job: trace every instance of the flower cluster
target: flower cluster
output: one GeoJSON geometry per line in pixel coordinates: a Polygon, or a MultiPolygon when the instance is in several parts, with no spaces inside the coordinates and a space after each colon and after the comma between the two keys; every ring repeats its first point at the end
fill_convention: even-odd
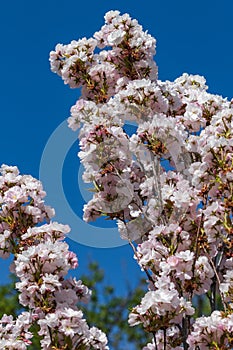
{"type": "Polygon", "coordinates": [[[45,205],[44,202],[45,193],[40,182],[29,175],[20,175],[17,167],[13,166],[2,165],[0,169],[2,175],[0,178],[0,256],[6,258],[13,252],[14,254],[21,238],[22,234],[26,232],[28,228],[49,219],[54,215],[54,209],[45,205]]]}
{"type": "Polygon", "coordinates": [[[65,46],[59,45],[50,57],[52,70],[61,75],[65,82],[74,87],[82,86],[82,96],[72,108],[68,122],[73,130],[81,129],[79,135],[81,151],[79,155],[85,169],[83,180],[94,183],[95,191],[94,198],[84,207],[84,220],[94,220],[103,214],[117,221],[121,238],[128,240],[134,250],[134,256],[142,270],[146,272],[148,279],[148,291],[137,306],[133,308],[129,316],[129,322],[132,326],[141,323],[146,330],[152,333],[154,340],[143,349],[159,349],[205,349],[209,348],[228,349],[233,346],[232,325],[233,277],[232,272],[233,218],[233,104],[225,98],[208,93],[205,79],[197,75],[184,74],[173,81],[160,81],[157,77],[157,69],[153,59],[156,41],[134,20],[127,14],[122,15],[117,11],[110,11],[105,16],[105,25],[90,39],[83,39],[65,46]],[[198,317],[202,310],[196,310],[199,298],[208,300],[210,309],[209,316],[198,317]],[[136,131],[129,136],[124,130],[128,120],[134,123],[136,131]],[[222,311],[217,310],[217,299],[219,299],[222,311]],[[98,53],[93,52],[98,46],[98,53]]]}
{"type": "Polygon", "coordinates": [[[1,336],[0,347],[6,349],[24,349],[31,344],[32,333],[30,329],[33,324],[37,323],[40,329],[38,333],[41,337],[41,349],[47,350],[57,348],[64,349],[74,349],[78,348],[87,349],[108,349],[106,335],[95,327],[89,328],[87,323],[77,305],[80,301],[87,302],[91,293],[81,280],[73,278],[65,279],[69,270],[74,269],[79,265],[76,255],[70,251],[68,245],[63,239],[70,230],[69,226],[50,221],[50,219],[54,213],[53,209],[44,205],[44,199],[45,193],[40,182],[30,176],[20,175],[17,168],[4,165],[1,167],[0,188],[1,199],[0,218],[1,227],[0,240],[1,256],[5,258],[13,253],[15,257],[10,269],[19,278],[15,288],[19,291],[19,303],[30,311],[22,313],[15,321],[11,316],[4,315],[0,322],[0,332],[1,336]],[[46,219],[49,223],[44,223],[46,219]]]}
{"type": "Polygon", "coordinates": [[[0,332],[1,336],[0,343],[0,349],[24,349],[31,344],[31,340],[30,340],[33,336],[29,330],[33,321],[30,312],[24,312],[18,316],[17,320],[13,320],[13,316],[9,316],[5,315],[1,318],[0,323],[0,332]]]}
{"type": "Polygon", "coordinates": [[[233,314],[225,315],[219,311],[215,310],[209,317],[201,317],[197,319],[194,325],[193,330],[189,336],[187,342],[191,349],[196,349],[197,345],[201,349],[205,350],[206,349],[231,349],[233,345],[233,314]]]}
{"type": "Polygon", "coordinates": [[[93,38],[88,39],[84,38],[78,41],[74,40],[68,45],[57,44],[55,50],[50,53],[51,70],[59,74],[67,85],[68,84],[73,88],[82,86],[85,98],[93,100],[98,103],[105,102],[115,94],[116,81],[121,78],[125,81],[146,77],[156,80],[157,76],[157,69],[153,59],[155,52],[155,39],[151,36],[143,31],[141,27],[136,20],[132,20],[128,14],[122,15],[117,11],[110,11],[105,17],[106,23],[99,32],[96,32],[93,38]],[[99,53],[95,53],[95,47],[102,48],[107,48],[99,53]]]}

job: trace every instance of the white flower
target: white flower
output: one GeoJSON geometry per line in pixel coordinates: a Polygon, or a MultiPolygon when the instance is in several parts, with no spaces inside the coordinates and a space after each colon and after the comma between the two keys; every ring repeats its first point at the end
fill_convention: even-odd
{"type": "Polygon", "coordinates": [[[119,30],[115,30],[108,35],[107,40],[109,45],[112,46],[120,44],[122,40],[126,34],[126,32],[124,30],[120,29],[119,30]]]}

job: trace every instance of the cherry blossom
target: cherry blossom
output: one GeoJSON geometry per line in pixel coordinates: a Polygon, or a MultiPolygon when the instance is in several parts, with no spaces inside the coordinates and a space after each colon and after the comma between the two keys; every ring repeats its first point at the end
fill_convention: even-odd
{"type": "MultiPolygon", "coordinates": [[[[70,110],[68,125],[74,131],[79,130],[80,158],[84,168],[83,181],[93,183],[93,197],[84,207],[84,220],[91,221],[103,216],[116,221],[121,238],[128,241],[133,250],[135,260],[148,278],[148,290],[137,305],[129,313],[129,325],[143,324],[144,330],[151,333],[152,342],[145,346],[143,350],[174,349],[231,349],[233,345],[233,279],[232,270],[233,164],[233,103],[226,98],[209,93],[205,77],[185,73],[173,81],[161,82],[154,56],[156,52],[156,40],[134,19],[117,11],[108,11],[104,17],[105,23],[92,37],[72,41],[67,45],[59,44],[50,54],[51,70],[56,73],[72,88],[81,88],[81,97],[70,110]],[[197,306],[200,299],[209,302],[209,314],[204,316],[197,306]],[[125,127],[129,121],[135,125],[135,131],[128,135],[125,127]]],[[[0,254],[4,259],[14,252],[16,258],[11,268],[20,279],[16,286],[20,292],[20,304],[29,307],[30,313],[19,317],[18,322],[5,315],[1,321],[2,346],[14,346],[24,350],[29,343],[31,335],[29,323],[37,321],[40,326],[41,344],[42,350],[67,344],[71,350],[80,346],[86,349],[108,349],[105,334],[94,327],[90,329],[76,303],[82,300],[87,301],[90,293],[81,281],[65,278],[69,270],[78,266],[77,256],[70,252],[64,239],[69,230],[68,226],[52,222],[54,210],[44,204],[44,192],[41,183],[29,176],[20,175],[17,168],[3,165],[1,169],[0,186],[0,254]],[[27,320],[24,325],[20,320],[23,316],[27,320]]]]}
{"type": "Polygon", "coordinates": [[[17,276],[18,282],[14,285],[19,292],[19,303],[30,311],[21,313],[14,321],[12,316],[4,315],[0,321],[0,347],[6,349],[26,349],[31,343],[33,335],[30,331],[32,325],[39,325],[39,335],[41,335],[41,348],[46,350],[60,347],[74,349],[80,346],[86,349],[108,349],[106,335],[94,327],[90,328],[87,323],[77,305],[81,301],[87,303],[91,293],[81,280],[73,278],[66,279],[69,270],[78,268],[78,260],[76,254],[70,251],[68,245],[64,240],[70,229],[68,225],[63,225],[50,220],[54,214],[54,210],[44,204],[45,193],[40,182],[28,175],[20,175],[17,168],[4,165],[1,168],[0,185],[1,200],[0,215],[0,223],[1,227],[0,240],[1,257],[5,258],[14,253],[14,259],[11,265],[11,271],[17,276]],[[49,222],[44,223],[45,219],[49,222]]]}
{"type": "MultiPolygon", "coordinates": [[[[83,180],[94,183],[94,196],[84,207],[84,220],[89,221],[104,215],[116,221],[121,238],[127,240],[134,250],[134,257],[148,278],[148,291],[137,306],[129,314],[129,325],[141,323],[146,330],[152,333],[154,340],[143,349],[187,349],[188,345],[194,349],[203,349],[213,346],[232,346],[231,326],[232,302],[232,178],[232,103],[221,96],[210,94],[204,77],[185,73],[173,81],[163,81],[158,80],[156,62],[152,63],[155,52],[156,40],[143,30],[137,21],[118,11],[109,11],[105,16],[105,23],[100,30],[94,34],[94,39],[81,39],[80,44],[90,40],[90,52],[84,48],[76,67],[76,80],[82,87],[82,96],[71,109],[71,115],[67,121],[73,130],[79,129],[80,148],[79,156],[85,168],[83,180]],[[192,319],[196,305],[195,299],[208,297],[212,314],[192,319]],[[205,338],[206,323],[214,324],[214,320],[221,325],[219,334],[207,332],[205,338]],[[136,131],[130,135],[125,134],[124,126],[128,121],[135,123],[136,131]],[[216,310],[216,294],[220,297],[225,315],[216,310]],[[93,53],[96,45],[99,49],[98,53],[93,53]],[[88,78],[83,80],[84,72],[88,78]]],[[[58,74],[62,74],[63,64],[72,71],[75,58],[68,58],[70,45],[56,49],[62,63],[58,74]]],[[[57,71],[54,55],[52,51],[51,56],[51,69],[57,71]]]]}

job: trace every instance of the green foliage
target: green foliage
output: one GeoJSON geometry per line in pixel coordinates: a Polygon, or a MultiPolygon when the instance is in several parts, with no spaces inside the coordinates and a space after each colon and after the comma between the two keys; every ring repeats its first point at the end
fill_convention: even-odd
{"type": "Polygon", "coordinates": [[[16,279],[15,277],[12,273],[10,276],[10,281],[8,284],[0,286],[0,317],[4,316],[2,315],[4,314],[11,315],[14,317],[16,317],[18,313],[22,310],[22,306],[19,304],[18,299],[18,294],[16,290],[15,289],[15,285],[16,279]]]}
{"type": "Polygon", "coordinates": [[[39,350],[41,348],[40,345],[40,341],[41,337],[38,335],[39,327],[37,324],[34,324],[30,329],[30,330],[33,334],[34,335],[32,339],[31,338],[32,343],[28,348],[28,350],[39,350]]]}

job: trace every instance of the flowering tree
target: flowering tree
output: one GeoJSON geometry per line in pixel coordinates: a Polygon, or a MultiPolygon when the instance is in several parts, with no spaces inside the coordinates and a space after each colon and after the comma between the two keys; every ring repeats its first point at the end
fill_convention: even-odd
{"type": "Polygon", "coordinates": [[[129,325],[142,324],[146,332],[151,332],[152,340],[143,350],[162,349],[231,349],[233,345],[233,256],[232,252],[233,162],[233,103],[219,96],[208,93],[204,77],[184,74],[173,82],[158,80],[157,67],[153,59],[156,41],[128,14],[120,15],[119,11],[110,11],[105,16],[105,25],[89,39],[74,40],[68,45],[57,45],[50,55],[51,69],[56,73],[72,88],[82,88],[82,96],[71,109],[71,115],[67,121],[73,130],[79,129],[80,149],[79,156],[85,168],[83,180],[94,184],[95,193],[91,201],[84,208],[84,220],[89,221],[104,216],[117,221],[120,234],[132,246],[135,258],[148,277],[148,291],[137,306],[133,308],[129,316],[129,325]],[[197,298],[208,298],[210,307],[209,315],[203,316],[197,306],[197,298]],[[123,127],[130,121],[136,126],[136,132],[129,136],[123,127]]]}
{"type": "MultiPolygon", "coordinates": [[[[93,198],[84,208],[84,220],[88,221],[104,216],[117,221],[120,234],[132,247],[135,259],[148,278],[148,291],[129,314],[129,322],[131,326],[142,324],[146,332],[151,333],[151,341],[143,350],[164,349],[231,349],[233,345],[233,256],[232,252],[233,160],[233,103],[221,97],[208,93],[203,77],[184,74],[173,82],[157,80],[157,67],[154,60],[156,41],[126,14],[122,15],[117,11],[110,11],[105,16],[105,25],[89,39],[74,40],[68,45],[58,44],[50,56],[51,68],[72,88],[82,87],[82,96],[71,109],[69,125],[73,130],[80,129],[80,157],[85,169],[83,180],[94,183],[95,193],[93,198]],[[205,317],[197,307],[197,297],[209,299],[210,311],[205,317]],[[137,132],[130,136],[123,130],[127,122],[134,123],[137,132]]],[[[0,188],[1,204],[0,221],[1,233],[0,246],[1,256],[6,257],[11,253],[16,254],[12,269],[19,278],[16,288],[20,291],[20,303],[30,309],[15,320],[10,316],[3,316],[0,322],[0,347],[7,349],[25,349],[31,340],[30,325],[38,323],[42,349],[107,349],[106,335],[96,328],[89,328],[76,303],[88,297],[89,292],[82,282],[74,279],[65,279],[68,269],[77,267],[77,259],[63,240],[70,228],[50,221],[54,211],[43,203],[44,192],[39,182],[31,177],[19,175],[17,168],[3,165],[1,169],[0,188]]]]}
{"type": "Polygon", "coordinates": [[[81,310],[76,306],[79,301],[87,301],[91,293],[86,286],[74,278],[64,279],[69,270],[78,267],[77,255],[69,251],[68,246],[64,241],[65,235],[70,231],[68,226],[52,222],[51,218],[54,214],[54,210],[44,204],[45,193],[40,182],[29,175],[20,175],[17,167],[2,165],[0,180],[0,257],[5,258],[14,253],[14,260],[11,266],[11,272],[15,273],[19,280],[16,284],[16,288],[20,292],[19,301],[22,306],[27,307],[29,311],[24,311],[15,319],[11,316],[3,315],[0,321],[0,349],[8,350],[19,349],[25,349],[31,344],[30,340],[32,336],[31,327],[36,324],[38,328],[38,333],[41,337],[41,349],[52,350],[85,349],[108,349],[106,335],[95,327],[89,328],[81,310]]]}

